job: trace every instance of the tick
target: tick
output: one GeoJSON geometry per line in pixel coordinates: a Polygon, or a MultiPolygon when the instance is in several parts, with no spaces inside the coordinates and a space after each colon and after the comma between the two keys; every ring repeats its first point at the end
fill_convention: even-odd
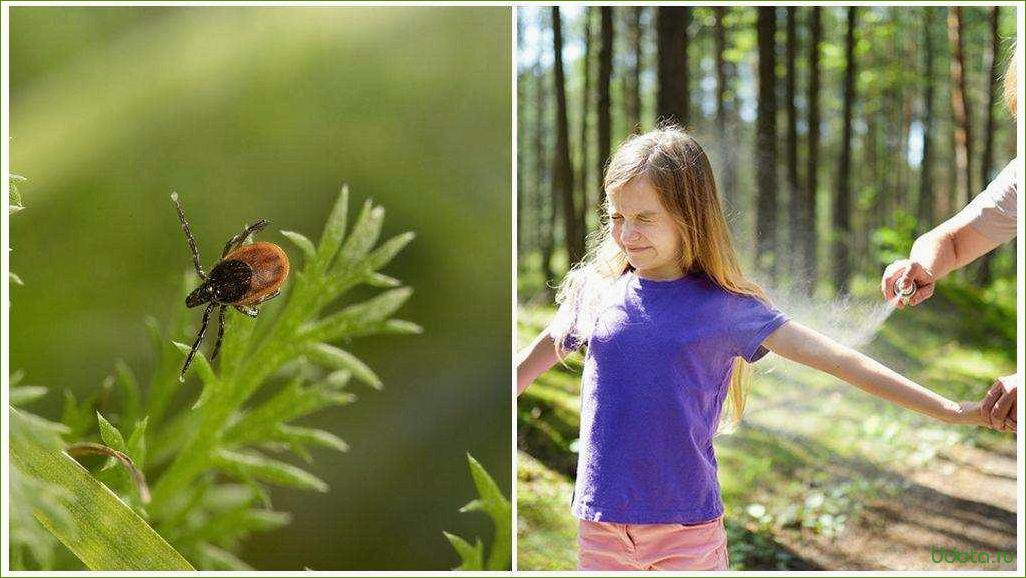
{"type": "Polygon", "coordinates": [[[199,331],[180,373],[180,381],[184,381],[184,376],[203,340],[212,311],[219,306],[219,330],[209,358],[215,359],[219,351],[224,333],[226,308],[230,306],[251,317],[257,317],[259,305],[278,296],[282,285],[289,274],[289,262],[286,254],[279,246],[268,242],[257,242],[246,244],[246,240],[266,227],[270,222],[264,218],[246,227],[227,242],[220,257],[208,274],[203,270],[195,241],[176,193],[172,192],[171,199],[174,204],[191,252],[194,266],[202,283],[186,297],[185,305],[190,309],[207,303],[199,331]]]}

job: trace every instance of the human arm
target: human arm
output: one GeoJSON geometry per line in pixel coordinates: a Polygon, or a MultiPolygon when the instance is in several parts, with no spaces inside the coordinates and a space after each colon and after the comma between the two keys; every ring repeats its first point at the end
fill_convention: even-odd
{"type": "Polygon", "coordinates": [[[559,359],[556,352],[554,340],[548,331],[543,331],[533,340],[531,344],[518,352],[517,357],[517,395],[521,394],[533,381],[557,363],[559,359]]]}
{"type": "Polygon", "coordinates": [[[974,425],[985,425],[977,404],[955,402],[917,384],[870,358],[793,321],[787,321],[764,340],[762,345],[778,355],[834,376],[870,394],[912,410],[948,423],[974,425]]]}
{"type": "Polygon", "coordinates": [[[908,258],[893,262],[886,269],[881,280],[881,290],[885,300],[889,301],[895,298],[898,288],[907,286],[910,281],[916,282],[917,290],[908,303],[912,307],[933,296],[936,281],[961,268],[997,247],[999,243],[983,234],[971,225],[971,212],[962,211],[935,228],[919,237],[914,243],[908,258]]]}

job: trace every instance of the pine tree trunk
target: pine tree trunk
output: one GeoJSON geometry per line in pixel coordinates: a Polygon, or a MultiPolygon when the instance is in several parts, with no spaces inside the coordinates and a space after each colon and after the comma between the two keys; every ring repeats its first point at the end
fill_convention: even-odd
{"type": "Polygon", "coordinates": [[[955,158],[958,175],[958,196],[956,203],[958,207],[964,206],[973,192],[972,147],[970,111],[971,109],[966,88],[966,77],[962,7],[949,7],[948,22],[948,35],[952,53],[950,64],[951,87],[951,100],[955,130],[955,158]]]}
{"type": "Polygon", "coordinates": [[[728,81],[728,64],[725,57],[725,52],[727,48],[726,26],[725,21],[727,7],[717,5],[714,9],[714,40],[716,91],[716,118],[718,150],[718,158],[721,169],[719,182],[720,186],[721,198],[727,211],[735,211],[737,202],[736,197],[734,152],[730,146],[731,136],[728,132],[728,111],[727,107],[728,81]]]}
{"type": "MultiPolygon", "coordinates": [[[[600,10],[600,37],[601,43],[599,55],[598,94],[598,117],[597,156],[598,164],[597,168],[600,184],[610,154],[611,144],[611,106],[610,89],[613,60],[613,17],[612,8],[604,5],[600,10]]],[[[605,190],[599,186],[599,196],[598,209],[601,214],[605,200],[605,190]]]]}
{"type": "Polygon", "coordinates": [[[638,134],[642,133],[641,120],[641,98],[640,93],[641,75],[643,58],[641,18],[644,7],[640,6],[630,7],[627,19],[628,25],[628,40],[630,45],[631,59],[631,65],[627,75],[627,89],[625,93],[625,108],[627,124],[631,133],[638,134]]]}
{"type": "Polygon", "coordinates": [[[923,38],[922,45],[924,53],[924,71],[920,82],[924,88],[923,101],[924,112],[923,119],[923,148],[920,169],[920,177],[919,196],[917,200],[917,215],[916,232],[917,236],[933,228],[935,200],[934,182],[932,177],[933,163],[932,130],[934,122],[934,110],[933,106],[934,94],[932,73],[933,69],[934,49],[932,39],[932,32],[934,28],[934,7],[924,7],[923,38]]]}
{"type": "Polygon", "coordinates": [[[575,207],[573,180],[573,170],[570,159],[570,152],[565,77],[562,56],[562,39],[561,20],[558,7],[552,7],[554,81],[556,97],[556,145],[554,153],[554,193],[560,197],[562,204],[565,248],[567,252],[568,266],[575,264],[583,255],[583,239],[577,229],[577,211],[575,207]]]}
{"type": "Polygon", "coordinates": [[[657,42],[658,46],[657,65],[658,88],[656,114],[659,121],[669,120],[685,125],[688,121],[688,89],[687,26],[690,20],[690,7],[673,7],[659,6],[657,17],[657,42]]]}
{"type": "MultiPolygon", "coordinates": [[[[526,158],[524,145],[518,141],[518,145],[516,153],[517,161],[517,189],[516,194],[517,216],[517,256],[527,255],[530,247],[527,236],[528,229],[526,225],[527,188],[525,180],[526,174],[526,158]]],[[[517,84],[516,88],[517,102],[522,103],[526,101],[525,94],[526,74],[518,66],[516,70],[517,84]]],[[[523,13],[517,11],[516,18],[517,40],[518,53],[523,46],[523,13]]],[[[525,135],[526,123],[523,114],[517,114],[517,135],[525,135]]]]}
{"type": "Polygon", "coordinates": [[[535,192],[537,223],[542,275],[546,293],[552,296],[552,282],[554,278],[552,267],[552,259],[554,251],[554,235],[556,223],[555,212],[555,200],[552,191],[546,189],[552,184],[546,162],[549,157],[546,153],[545,140],[546,97],[544,71],[540,62],[541,56],[539,52],[539,61],[535,65],[536,112],[534,137],[535,167],[535,192]]]}
{"type": "Polygon", "coordinates": [[[854,58],[855,35],[857,8],[853,6],[848,8],[847,17],[847,27],[845,47],[846,61],[846,69],[844,82],[842,148],[839,166],[838,182],[833,210],[834,246],[833,256],[835,288],[838,294],[848,294],[851,269],[849,250],[851,239],[851,181],[852,121],[855,93],[855,76],[856,64],[854,58]]]}
{"type": "Polygon", "coordinates": [[[581,119],[579,145],[580,159],[579,165],[580,171],[578,182],[580,205],[577,218],[578,226],[583,233],[587,231],[586,219],[590,185],[588,180],[590,159],[588,141],[589,114],[591,106],[591,86],[592,50],[593,40],[591,30],[591,19],[592,8],[585,6],[582,15],[584,27],[584,45],[583,88],[581,98],[581,119]]]}
{"type": "Polygon", "coordinates": [[[787,174],[789,198],[788,209],[790,250],[787,251],[787,260],[792,283],[800,277],[798,251],[802,237],[801,216],[803,212],[798,167],[797,111],[795,102],[797,81],[796,66],[797,41],[796,18],[796,7],[786,7],[786,75],[787,151],[787,174]]]}
{"type": "Polygon", "coordinates": [[[759,7],[757,25],[758,49],[759,54],[756,153],[757,192],[756,213],[756,262],[759,269],[766,273],[771,281],[775,281],[778,267],[777,242],[777,177],[776,154],[777,129],[776,124],[777,104],[776,99],[775,50],[776,15],[774,7],[759,7]]]}
{"type": "Polygon", "coordinates": [[[808,107],[808,121],[806,186],[803,190],[802,215],[801,227],[804,234],[801,245],[802,249],[798,251],[802,259],[801,271],[807,278],[806,295],[813,295],[818,274],[816,212],[816,201],[817,197],[820,129],[820,110],[819,106],[820,78],[820,48],[822,41],[822,22],[821,7],[812,7],[809,16],[809,79],[807,99],[808,107]]]}
{"type": "MultiPolygon", "coordinates": [[[[990,44],[985,56],[986,60],[985,68],[989,73],[989,86],[986,113],[986,123],[983,134],[983,153],[981,162],[979,183],[981,188],[985,187],[991,180],[991,174],[994,152],[995,108],[997,99],[999,70],[998,65],[999,39],[998,35],[999,7],[992,6],[989,13],[990,35],[990,44]]],[[[975,281],[982,286],[989,285],[992,280],[992,260],[995,252],[991,251],[981,258],[975,281]]]]}

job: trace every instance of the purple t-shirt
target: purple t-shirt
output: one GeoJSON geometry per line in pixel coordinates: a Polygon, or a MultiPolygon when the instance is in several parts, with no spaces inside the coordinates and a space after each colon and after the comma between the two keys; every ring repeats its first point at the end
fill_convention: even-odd
{"type": "Polygon", "coordinates": [[[606,291],[590,327],[575,327],[575,334],[584,336],[588,345],[581,385],[580,452],[572,511],[576,517],[593,521],[641,524],[671,523],[694,524],[716,519],[723,513],[712,441],[729,385],[734,357],[755,361],[767,353],[760,343],[787,320],[786,316],[756,298],[729,293],[700,273],[669,281],[646,280],[629,271],[606,291]]]}

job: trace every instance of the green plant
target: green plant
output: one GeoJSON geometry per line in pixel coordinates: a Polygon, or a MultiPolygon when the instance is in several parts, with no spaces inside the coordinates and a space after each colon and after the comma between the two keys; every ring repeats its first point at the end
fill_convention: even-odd
{"type": "Polygon", "coordinates": [[[455,570],[503,570],[511,567],[511,506],[493,479],[476,459],[467,454],[471,474],[478,492],[479,498],[472,501],[459,510],[463,512],[482,511],[490,517],[494,525],[495,531],[492,546],[486,560],[483,541],[478,537],[473,545],[462,537],[446,532],[442,532],[461,558],[461,564],[455,570]]]}
{"type": "MultiPolygon", "coordinates": [[[[202,388],[194,403],[180,403],[189,392],[180,386],[178,372],[188,347],[179,341],[189,335],[182,307],[163,332],[152,318],[146,323],[158,360],[148,388],[144,388],[127,364],[117,361],[113,373],[92,396],[80,402],[66,391],[61,434],[71,448],[105,448],[98,464],[83,459],[97,478],[114,491],[139,519],[188,560],[200,569],[244,569],[249,567],[235,555],[240,541],[251,532],[272,530],[290,522],[289,514],[273,510],[267,488],[273,485],[327,492],[327,484],[307,471],[277,456],[290,451],[309,463],[312,446],[344,451],[347,444],[330,432],[295,425],[296,420],[326,407],[349,404],[356,398],[347,388],[352,378],[379,389],[382,382],[365,363],[332,343],[372,334],[415,334],[422,330],[411,322],[389,318],[412,294],[400,282],[379,272],[413,237],[412,233],[401,234],[376,246],[384,219],[384,209],[366,202],[347,236],[348,191],[343,187],[317,245],[298,232],[281,232],[303,253],[303,268],[294,274],[281,305],[266,306],[258,320],[230,311],[219,365],[216,369],[198,352],[189,372],[198,376],[202,388]],[[348,291],[361,284],[388,289],[375,297],[330,313],[323,313],[348,291]],[[143,474],[143,481],[133,474],[133,467],[143,474]]],[[[75,547],[90,530],[77,519],[66,535],[50,529],[90,569],[128,568],[107,558],[85,559],[75,547]]],[[[124,549],[131,527],[116,530],[110,543],[100,544],[112,553],[124,549]]],[[[130,569],[168,569],[169,557],[149,566],[130,569]]],[[[68,457],[51,444],[48,452],[68,457]]],[[[71,481],[70,494],[82,501],[71,481]]]]}

